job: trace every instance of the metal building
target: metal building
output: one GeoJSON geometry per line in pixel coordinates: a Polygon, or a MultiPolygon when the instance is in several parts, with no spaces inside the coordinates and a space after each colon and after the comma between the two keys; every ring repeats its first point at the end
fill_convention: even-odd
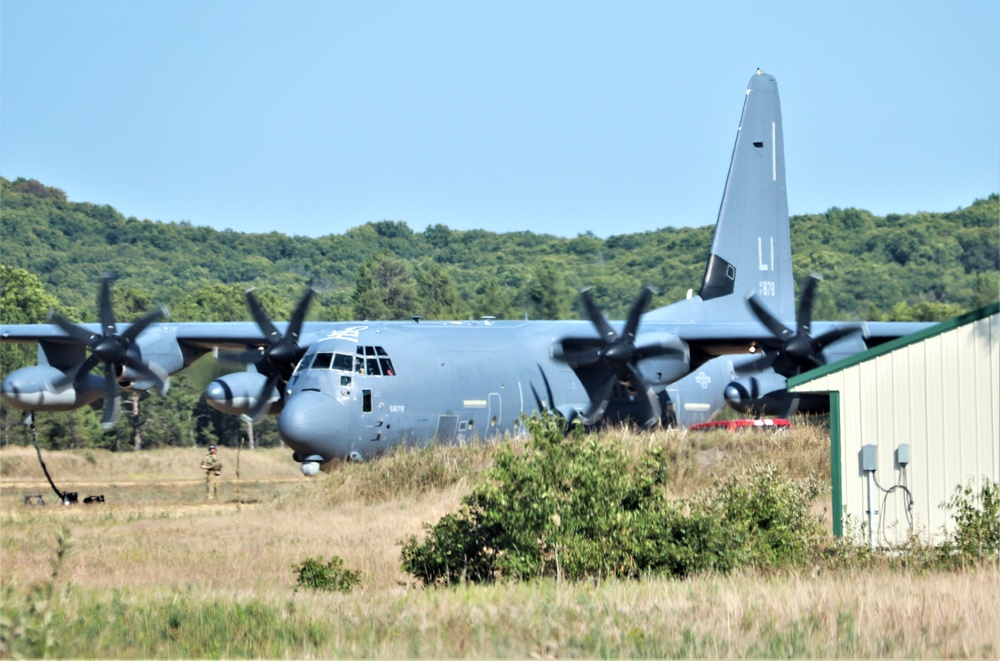
{"type": "Polygon", "coordinates": [[[833,528],[836,535],[864,533],[873,547],[902,543],[912,531],[929,543],[938,543],[951,528],[952,518],[943,505],[955,495],[957,487],[970,485],[979,493],[985,479],[1000,483],[1000,302],[789,379],[789,390],[796,392],[825,392],[830,394],[830,418],[833,528]]]}

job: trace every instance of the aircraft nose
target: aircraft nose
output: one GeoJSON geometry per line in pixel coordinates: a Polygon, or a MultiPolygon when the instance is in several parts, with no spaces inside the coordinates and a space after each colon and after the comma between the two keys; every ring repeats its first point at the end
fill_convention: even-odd
{"type": "Polygon", "coordinates": [[[329,396],[317,391],[299,391],[287,397],[278,421],[279,436],[286,445],[303,456],[320,455],[325,461],[337,458],[345,458],[350,451],[345,445],[348,419],[347,412],[342,403],[329,396]]]}

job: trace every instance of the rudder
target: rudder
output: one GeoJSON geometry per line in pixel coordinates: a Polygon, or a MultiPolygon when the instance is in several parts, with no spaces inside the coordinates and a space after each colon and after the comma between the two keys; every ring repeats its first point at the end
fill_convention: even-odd
{"type": "MultiPolygon", "coordinates": [[[[740,298],[752,291],[758,292],[777,317],[787,319],[794,318],[794,293],[780,103],[775,78],[758,70],[749,83],[736,141],[699,297],[707,301],[736,293],[740,298]]],[[[748,307],[741,304],[740,309],[750,317],[748,307]]]]}

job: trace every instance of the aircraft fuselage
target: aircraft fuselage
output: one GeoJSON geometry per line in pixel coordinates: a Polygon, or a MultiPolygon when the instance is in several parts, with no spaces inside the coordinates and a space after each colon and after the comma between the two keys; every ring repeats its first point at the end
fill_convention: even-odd
{"type": "MultiPolygon", "coordinates": [[[[460,442],[520,433],[522,414],[555,409],[570,419],[590,402],[587,390],[572,368],[551,358],[553,344],[577,322],[470,322],[374,323],[345,328],[311,344],[288,383],[279,420],[280,437],[304,460],[323,461],[335,458],[366,459],[399,443],[460,442]]],[[[624,387],[607,412],[612,416],[629,414],[631,398],[624,387]]],[[[686,372],[686,362],[674,359],[675,371],[686,372]]],[[[579,322],[580,332],[587,332],[587,324],[579,322]]]]}

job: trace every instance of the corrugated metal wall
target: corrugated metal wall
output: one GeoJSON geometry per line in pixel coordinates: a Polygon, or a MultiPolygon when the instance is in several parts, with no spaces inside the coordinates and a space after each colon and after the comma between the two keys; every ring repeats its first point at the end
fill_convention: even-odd
{"type": "Polygon", "coordinates": [[[984,477],[1000,483],[1000,315],[993,314],[795,386],[794,391],[839,392],[841,493],[846,534],[858,531],[858,526],[867,520],[867,479],[860,466],[859,455],[864,444],[877,446],[877,496],[875,504],[881,516],[876,524],[880,544],[904,542],[910,530],[910,513],[914,531],[927,541],[940,542],[944,529],[950,529],[951,518],[941,505],[952,498],[958,485],[972,484],[978,491],[984,477]],[[909,444],[910,463],[905,469],[896,462],[897,447],[909,444]],[[909,512],[906,490],[912,495],[913,505],[909,512]]]}

